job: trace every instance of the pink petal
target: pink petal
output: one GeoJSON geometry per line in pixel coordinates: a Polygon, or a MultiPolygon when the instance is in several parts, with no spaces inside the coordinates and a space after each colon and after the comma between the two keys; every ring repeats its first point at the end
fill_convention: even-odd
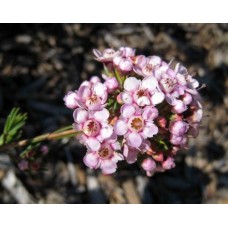
{"type": "Polygon", "coordinates": [[[126,123],[122,120],[118,120],[115,124],[114,126],[114,130],[117,135],[122,135],[126,134],[127,130],[128,132],[128,127],[126,123]]]}
{"type": "Polygon", "coordinates": [[[99,58],[103,55],[102,54],[99,50],[95,49],[93,49],[93,52],[96,57],[99,58]]]}
{"type": "Polygon", "coordinates": [[[111,144],[112,148],[114,151],[121,150],[121,146],[119,142],[117,141],[111,144]]]}
{"type": "Polygon", "coordinates": [[[121,94],[121,98],[123,102],[123,103],[128,104],[132,104],[133,103],[133,99],[131,95],[127,92],[122,92],[121,94]]]}
{"type": "Polygon", "coordinates": [[[165,97],[164,93],[160,92],[156,92],[152,95],[151,100],[153,105],[155,105],[159,104],[163,101],[165,97]]]}
{"type": "Polygon", "coordinates": [[[141,68],[146,64],[146,61],[147,59],[144,55],[140,55],[136,57],[135,61],[135,65],[141,68]]]}
{"type": "Polygon", "coordinates": [[[151,56],[149,57],[148,58],[148,63],[154,66],[159,66],[161,63],[162,62],[160,57],[158,56],[151,56]]]}
{"type": "Polygon", "coordinates": [[[147,159],[143,160],[142,165],[141,163],[142,168],[146,171],[154,171],[156,167],[156,165],[155,161],[151,158],[145,158],[147,159]]]}
{"type": "Polygon", "coordinates": [[[74,92],[71,91],[67,93],[64,98],[65,104],[67,107],[73,109],[78,107],[77,98],[77,94],[74,92]]]}
{"type": "Polygon", "coordinates": [[[94,117],[97,121],[102,122],[104,122],[108,120],[109,116],[109,111],[105,108],[104,107],[101,111],[97,111],[94,113],[94,117]]]}
{"type": "Polygon", "coordinates": [[[111,174],[115,172],[117,168],[117,164],[111,160],[109,159],[107,160],[105,160],[101,161],[101,163],[100,168],[102,169],[102,173],[105,174],[111,174]]]}
{"type": "Polygon", "coordinates": [[[94,84],[101,81],[99,77],[97,76],[93,76],[90,78],[90,82],[93,84],[94,84]]]}
{"type": "Polygon", "coordinates": [[[126,159],[126,161],[128,164],[132,164],[136,162],[137,161],[137,157],[140,151],[134,148],[132,148],[130,147],[125,144],[124,146],[124,150],[123,153],[126,159]]]}
{"type": "Polygon", "coordinates": [[[149,77],[147,77],[142,80],[142,88],[145,89],[146,89],[151,92],[155,90],[158,84],[157,79],[155,77],[151,76],[149,77]]]}
{"type": "Polygon", "coordinates": [[[84,162],[86,166],[87,166],[92,169],[94,169],[98,168],[99,160],[99,159],[96,153],[91,152],[87,152],[83,159],[84,162]]]}
{"type": "Polygon", "coordinates": [[[88,138],[85,143],[86,143],[86,144],[89,148],[90,150],[94,151],[98,151],[99,150],[101,145],[100,144],[100,143],[97,139],[93,138],[88,138]]]}
{"type": "Polygon", "coordinates": [[[79,108],[75,110],[73,114],[74,120],[76,123],[83,123],[87,120],[88,116],[88,112],[86,110],[79,108]]]}
{"type": "Polygon", "coordinates": [[[87,86],[80,86],[79,90],[78,91],[78,96],[82,98],[84,100],[88,98],[91,94],[91,91],[89,87],[87,86]]]}
{"type": "Polygon", "coordinates": [[[143,130],[143,134],[147,137],[149,138],[152,137],[158,133],[158,128],[155,124],[151,123],[147,123],[143,130]]]}
{"type": "Polygon", "coordinates": [[[134,91],[138,89],[140,85],[140,80],[139,80],[134,77],[130,77],[126,79],[124,83],[124,88],[125,90],[131,92],[129,91],[134,91]]]}
{"type": "Polygon", "coordinates": [[[105,85],[103,83],[97,82],[96,84],[95,82],[93,89],[96,95],[100,97],[101,97],[105,94],[107,89],[105,85]]]}
{"type": "Polygon", "coordinates": [[[128,136],[128,140],[131,146],[135,148],[137,148],[141,145],[142,141],[142,139],[140,135],[138,133],[134,132],[132,134],[131,132],[128,136]]]}
{"type": "Polygon", "coordinates": [[[134,106],[132,105],[130,105],[126,104],[122,106],[121,109],[121,115],[125,118],[129,118],[133,116],[136,110],[134,106]]]}
{"type": "Polygon", "coordinates": [[[113,127],[111,125],[107,124],[102,124],[102,128],[100,132],[100,136],[102,140],[109,138],[113,133],[113,127]]]}
{"type": "Polygon", "coordinates": [[[145,96],[143,96],[137,99],[137,104],[140,106],[150,105],[150,99],[147,97],[145,96]]]}
{"type": "Polygon", "coordinates": [[[157,118],[159,113],[158,114],[158,110],[154,107],[153,107],[148,106],[144,108],[142,116],[144,119],[145,120],[153,120],[157,118]]]}

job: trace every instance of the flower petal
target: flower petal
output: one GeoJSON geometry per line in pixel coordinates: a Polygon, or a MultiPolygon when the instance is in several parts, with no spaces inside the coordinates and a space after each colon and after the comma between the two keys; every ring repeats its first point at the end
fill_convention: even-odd
{"type": "Polygon", "coordinates": [[[89,87],[87,86],[80,86],[79,90],[78,91],[78,95],[81,99],[85,100],[86,99],[91,95],[91,91],[89,87]]]}
{"type": "Polygon", "coordinates": [[[87,166],[92,169],[94,169],[98,168],[99,160],[98,155],[96,153],[92,152],[87,152],[83,159],[84,162],[86,166],[87,166]]]}
{"type": "Polygon", "coordinates": [[[88,116],[88,112],[84,109],[79,108],[75,110],[73,114],[74,120],[76,123],[83,123],[87,120],[88,116]]]}
{"type": "Polygon", "coordinates": [[[145,96],[143,96],[137,99],[137,104],[140,106],[150,105],[150,99],[147,97],[145,96]]]}
{"type": "Polygon", "coordinates": [[[147,137],[149,138],[152,137],[158,133],[158,128],[155,124],[151,123],[147,123],[143,130],[143,134],[147,137]]]}
{"type": "Polygon", "coordinates": [[[100,168],[102,169],[102,173],[105,174],[111,174],[115,172],[117,168],[117,164],[110,159],[106,160],[103,160],[101,163],[100,168]]]}
{"type": "Polygon", "coordinates": [[[121,115],[125,118],[129,118],[133,116],[136,110],[134,106],[132,105],[126,104],[122,106],[121,109],[121,115]]]}
{"type": "Polygon", "coordinates": [[[152,95],[151,100],[151,101],[153,104],[154,105],[160,104],[165,98],[165,97],[164,93],[160,92],[156,92],[152,95]]]}
{"type": "Polygon", "coordinates": [[[122,120],[118,120],[115,124],[114,126],[114,130],[117,135],[123,135],[128,131],[128,127],[126,123],[122,120]]]}
{"type": "Polygon", "coordinates": [[[128,104],[132,104],[133,103],[133,99],[131,95],[127,92],[122,92],[121,95],[121,99],[123,103],[128,104]]]}
{"type": "Polygon", "coordinates": [[[134,148],[132,148],[126,145],[126,144],[124,145],[124,149],[123,153],[125,157],[126,161],[128,164],[132,164],[136,162],[137,160],[137,155],[138,155],[140,151],[134,148]]]}
{"type": "Polygon", "coordinates": [[[109,138],[113,133],[113,127],[111,125],[107,124],[102,124],[102,128],[100,132],[100,136],[102,140],[109,138]]]}
{"type": "Polygon", "coordinates": [[[129,91],[134,91],[139,88],[140,84],[140,80],[139,80],[134,77],[130,77],[126,79],[124,83],[124,88],[125,90],[131,92],[129,91]]]}
{"type": "Polygon", "coordinates": [[[142,141],[142,139],[140,135],[138,133],[134,132],[132,134],[131,132],[128,136],[128,139],[129,143],[132,147],[137,148],[141,145],[142,141]]]}
{"type": "Polygon", "coordinates": [[[149,77],[147,77],[142,80],[142,88],[145,89],[146,89],[151,92],[155,90],[158,84],[157,79],[155,77],[151,76],[149,77]]]}
{"type": "Polygon", "coordinates": [[[97,121],[102,122],[104,122],[108,120],[109,116],[109,111],[105,108],[104,107],[101,111],[97,111],[94,113],[94,117],[97,121]]]}
{"type": "Polygon", "coordinates": [[[96,95],[100,97],[101,97],[106,93],[106,89],[107,89],[105,85],[103,83],[99,82],[97,82],[96,84],[95,82],[93,89],[96,95]]]}
{"type": "Polygon", "coordinates": [[[99,141],[95,138],[87,138],[85,142],[89,149],[93,151],[97,151],[100,149],[100,145],[101,146],[99,141]]]}

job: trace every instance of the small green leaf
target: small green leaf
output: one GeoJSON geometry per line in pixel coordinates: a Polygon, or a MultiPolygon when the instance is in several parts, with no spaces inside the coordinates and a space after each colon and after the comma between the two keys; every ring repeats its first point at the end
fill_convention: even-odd
{"type": "Polygon", "coordinates": [[[10,143],[15,140],[18,140],[21,136],[22,131],[21,130],[25,123],[27,118],[27,114],[25,113],[21,113],[19,108],[13,108],[8,116],[6,121],[5,124],[2,135],[0,137],[0,145],[4,145],[5,144],[10,143]]]}

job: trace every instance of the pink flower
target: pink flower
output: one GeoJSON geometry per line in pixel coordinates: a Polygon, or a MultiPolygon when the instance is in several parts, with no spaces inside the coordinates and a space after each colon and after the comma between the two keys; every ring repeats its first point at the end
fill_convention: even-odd
{"type": "Polygon", "coordinates": [[[83,132],[78,136],[81,141],[81,143],[85,144],[89,149],[99,150],[102,142],[111,136],[113,132],[113,128],[109,123],[108,125],[109,112],[108,110],[104,108],[100,111],[96,111],[92,113],[83,109],[79,108],[74,111],[73,117],[74,116],[75,121],[74,126],[75,130],[83,132]]]}
{"type": "Polygon", "coordinates": [[[93,111],[100,110],[105,106],[105,104],[106,100],[107,102],[107,96],[108,96],[106,87],[103,83],[99,82],[98,82],[96,78],[92,78],[92,82],[84,81],[79,88],[77,92],[76,90],[74,96],[74,101],[77,105],[76,107],[84,108],[90,110],[95,110],[93,111]]]}
{"type": "Polygon", "coordinates": [[[151,116],[149,115],[143,115],[143,110],[137,108],[137,106],[125,104],[121,108],[121,116],[114,126],[114,130],[117,135],[124,135],[127,141],[128,145],[134,148],[138,148],[142,145],[143,139],[150,138],[157,134],[158,133],[158,129],[151,118],[147,118],[151,116]]]}
{"type": "Polygon", "coordinates": [[[122,155],[116,151],[121,149],[120,145],[116,140],[115,136],[105,140],[101,145],[100,149],[96,150],[92,149],[87,152],[84,158],[84,162],[89,168],[94,169],[101,168],[103,174],[111,174],[115,172],[117,168],[117,162],[124,159],[122,155]]]}
{"type": "Polygon", "coordinates": [[[145,158],[141,164],[142,168],[146,171],[147,175],[148,176],[152,176],[154,173],[156,169],[156,165],[155,161],[151,158],[146,158],[146,160],[145,158]]]}
{"type": "Polygon", "coordinates": [[[164,98],[163,94],[157,91],[158,82],[157,81],[155,77],[147,77],[142,80],[142,81],[137,79],[134,77],[130,77],[126,79],[124,83],[124,87],[125,91],[121,93],[120,97],[124,104],[132,104],[134,103],[140,106],[151,105],[155,105],[161,103],[164,98]]]}
{"type": "Polygon", "coordinates": [[[136,73],[145,77],[150,76],[154,76],[154,69],[159,67],[160,66],[162,62],[160,57],[156,56],[150,56],[146,58],[145,56],[138,56],[135,60],[135,64],[134,70],[136,73]]]}
{"type": "Polygon", "coordinates": [[[115,51],[111,48],[107,48],[109,49],[105,49],[102,54],[99,50],[95,49],[93,51],[94,55],[95,55],[97,60],[101,62],[108,63],[108,62],[112,62],[114,57],[119,54],[118,53],[118,52],[115,51]]]}

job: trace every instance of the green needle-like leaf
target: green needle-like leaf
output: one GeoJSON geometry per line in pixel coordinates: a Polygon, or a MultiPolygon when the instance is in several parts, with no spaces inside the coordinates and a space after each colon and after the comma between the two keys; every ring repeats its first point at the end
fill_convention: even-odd
{"type": "Polygon", "coordinates": [[[0,137],[0,145],[4,145],[5,144],[10,143],[15,140],[18,140],[21,136],[22,131],[21,130],[25,123],[27,118],[27,114],[25,113],[21,113],[19,108],[13,108],[8,116],[6,121],[5,124],[2,135],[0,137]]]}

